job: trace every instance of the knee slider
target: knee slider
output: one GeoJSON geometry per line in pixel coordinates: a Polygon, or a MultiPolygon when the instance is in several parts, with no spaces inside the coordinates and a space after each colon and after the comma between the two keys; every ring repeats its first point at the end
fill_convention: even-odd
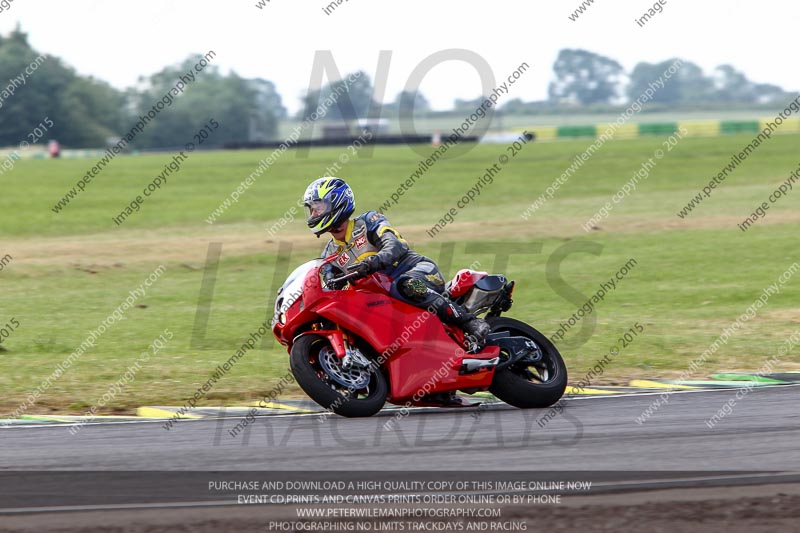
{"type": "Polygon", "coordinates": [[[419,301],[423,300],[427,296],[428,288],[426,284],[422,280],[415,278],[407,278],[400,283],[399,286],[400,292],[406,297],[412,300],[419,301]]]}

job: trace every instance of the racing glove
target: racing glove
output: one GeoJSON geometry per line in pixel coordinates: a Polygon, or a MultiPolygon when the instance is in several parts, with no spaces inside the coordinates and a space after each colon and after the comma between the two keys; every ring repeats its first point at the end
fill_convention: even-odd
{"type": "Polygon", "coordinates": [[[377,261],[374,260],[374,256],[369,256],[363,260],[356,263],[347,267],[349,273],[358,273],[356,279],[362,278],[367,276],[378,270],[377,265],[377,261]]]}

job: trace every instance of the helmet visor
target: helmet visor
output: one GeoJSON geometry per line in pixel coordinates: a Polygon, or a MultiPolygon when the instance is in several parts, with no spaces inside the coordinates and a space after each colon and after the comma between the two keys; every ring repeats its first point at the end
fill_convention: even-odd
{"type": "Polygon", "coordinates": [[[331,204],[328,200],[322,199],[317,199],[305,203],[306,214],[309,222],[313,221],[317,222],[330,213],[332,208],[331,204]]]}

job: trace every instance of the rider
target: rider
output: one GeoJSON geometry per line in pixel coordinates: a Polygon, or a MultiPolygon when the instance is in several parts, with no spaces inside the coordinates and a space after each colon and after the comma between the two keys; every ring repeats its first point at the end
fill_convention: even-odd
{"type": "Polygon", "coordinates": [[[394,297],[420,308],[433,309],[441,321],[461,328],[477,346],[482,346],[490,330],[488,323],[443,296],[444,279],[437,265],[430,259],[411,250],[407,243],[382,214],[375,211],[369,211],[351,219],[355,208],[353,191],[344,180],[334,177],[323,177],[312,182],[305,191],[304,204],[308,216],[307,225],[318,238],[324,233],[330,232],[332,237],[323,250],[322,256],[340,255],[335,262],[340,268],[355,272],[361,277],[380,271],[394,278],[391,291],[394,297]]]}

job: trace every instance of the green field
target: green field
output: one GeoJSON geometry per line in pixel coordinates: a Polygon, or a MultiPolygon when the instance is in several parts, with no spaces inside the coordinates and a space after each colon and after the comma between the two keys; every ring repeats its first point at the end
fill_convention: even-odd
{"type": "MultiPolygon", "coordinates": [[[[322,245],[298,218],[271,238],[266,230],[295,204],[309,182],[340,157],[338,149],[314,149],[306,160],[288,151],[212,226],[204,221],[269,152],[265,151],[195,153],[155,196],[118,228],[112,220],[172,158],[171,154],[119,157],[60,214],[50,209],[95,162],[91,160],[23,160],[2,176],[0,203],[0,257],[12,256],[0,273],[0,326],[14,319],[20,324],[0,345],[0,414],[8,414],[161,264],[167,271],[121,319],[26,411],[79,413],[93,405],[166,327],[175,337],[147,363],[102,412],[130,412],[140,405],[181,405],[271,312],[274,291],[289,269],[318,253],[322,245]],[[221,242],[222,250],[206,327],[196,317],[209,244],[221,242]],[[281,244],[289,257],[277,257],[281,244]]],[[[746,136],[682,140],[652,171],[649,177],[588,234],[581,227],[662,144],[659,138],[612,142],[603,147],[528,221],[520,215],[591,141],[585,140],[529,145],[437,237],[425,234],[505,151],[505,146],[478,146],[463,156],[438,162],[386,215],[418,251],[436,258],[454,246],[453,261],[444,267],[447,276],[476,260],[491,271],[498,250],[513,250],[504,272],[518,282],[511,316],[530,322],[549,335],[631,257],[638,263],[595,310],[596,325],[586,343],[577,324],[558,344],[575,379],[581,377],[637,321],[646,331],[621,353],[597,383],[625,383],[629,377],[677,376],[800,256],[797,245],[798,199],[791,194],[772,207],[766,217],[744,234],[735,226],[798,166],[798,136],[776,136],[758,150],[683,221],[675,215],[750,139],[746,136]],[[558,281],[548,283],[547,263],[566,251],[558,281]],[[466,254],[466,243],[478,243],[478,252],[466,254]]],[[[790,279],[765,307],[707,361],[699,375],[718,370],[757,370],[800,325],[800,279],[790,279]]],[[[353,185],[359,210],[376,209],[416,168],[419,156],[408,147],[380,147],[348,162],[339,173],[353,185]]],[[[214,387],[204,405],[261,398],[288,369],[285,351],[273,343],[249,353],[214,387]]],[[[789,354],[778,367],[796,371],[799,355],[789,354]]]]}

